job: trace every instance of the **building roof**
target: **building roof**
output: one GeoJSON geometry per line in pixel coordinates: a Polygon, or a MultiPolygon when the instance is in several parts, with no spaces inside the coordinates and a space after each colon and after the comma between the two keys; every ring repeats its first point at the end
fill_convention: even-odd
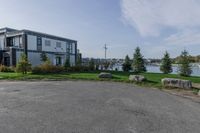
{"type": "Polygon", "coordinates": [[[10,32],[17,31],[16,29],[9,28],[7,27],[3,27],[5,28],[0,28],[0,33],[10,32]]]}
{"type": "Polygon", "coordinates": [[[34,35],[38,35],[43,37],[55,39],[60,40],[68,41],[72,41],[76,42],[78,41],[66,38],[53,35],[45,33],[33,31],[24,29],[25,30],[21,30],[27,34],[34,35]]]}
{"type": "Polygon", "coordinates": [[[7,35],[10,36],[18,35],[23,34],[27,34],[32,35],[39,36],[52,39],[66,41],[71,41],[76,42],[78,41],[66,38],[53,35],[52,35],[45,33],[33,31],[24,29],[22,30],[18,30],[10,28],[4,28],[0,29],[0,34],[2,29],[3,33],[6,32],[7,32],[7,35]]]}

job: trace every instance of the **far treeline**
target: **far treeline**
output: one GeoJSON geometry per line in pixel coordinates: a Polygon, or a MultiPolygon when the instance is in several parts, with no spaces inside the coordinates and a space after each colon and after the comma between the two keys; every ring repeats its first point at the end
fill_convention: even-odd
{"type": "MultiPolygon", "coordinates": [[[[128,55],[125,57],[125,61],[122,68],[123,68],[123,71],[127,71],[128,72],[132,70],[133,72],[137,73],[141,73],[146,72],[145,62],[143,56],[140,51],[140,49],[141,48],[137,47],[133,55],[133,59],[131,60],[128,55]]],[[[187,51],[185,50],[183,51],[182,51],[180,56],[178,57],[176,62],[178,65],[178,73],[182,76],[190,76],[192,72],[192,70],[190,64],[191,62],[192,64],[191,57],[187,51]]],[[[172,64],[173,60],[170,58],[170,54],[166,51],[164,54],[162,59],[161,60],[161,64],[160,69],[164,74],[168,74],[172,72],[172,64]]]]}
{"type": "MultiPolygon", "coordinates": [[[[188,57],[191,63],[199,63],[200,61],[200,55],[196,56],[193,56],[189,55],[188,57]]],[[[176,64],[177,62],[178,64],[178,62],[181,57],[179,56],[177,57],[173,59],[172,58],[172,62],[176,64]]]]}

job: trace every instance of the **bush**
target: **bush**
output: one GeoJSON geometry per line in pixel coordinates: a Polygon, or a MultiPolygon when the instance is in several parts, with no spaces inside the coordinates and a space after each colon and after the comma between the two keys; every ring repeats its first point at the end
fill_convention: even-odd
{"type": "Polygon", "coordinates": [[[4,65],[0,65],[0,72],[14,72],[14,68],[5,66],[4,65]]]}
{"type": "Polygon", "coordinates": [[[73,66],[66,69],[68,70],[66,71],[71,72],[86,72],[91,71],[90,68],[91,67],[85,66],[73,66]]]}
{"type": "Polygon", "coordinates": [[[65,71],[64,67],[59,66],[55,66],[50,63],[48,61],[40,65],[33,68],[32,71],[33,74],[47,74],[52,73],[52,74],[56,73],[60,73],[65,72],[65,71]]]}
{"type": "Polygon", "coordinates": [[[31,71],[31,65],[28,60],[26,54],[22,53],[20,58],[17,64],[17,66],[16,71],[19,72],[24,73],[22,74],[27,74],[28,71],[31,71]]]}

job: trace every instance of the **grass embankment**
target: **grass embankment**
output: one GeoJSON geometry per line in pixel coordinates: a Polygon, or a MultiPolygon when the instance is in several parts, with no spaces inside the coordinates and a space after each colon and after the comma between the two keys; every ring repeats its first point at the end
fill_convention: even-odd
{"type": "MultiPolygon", "coordinates": [[[[68,79],[94,80],[99,81],[106,80],[104,79],[100,79],[99,80],[98,75],[100,72],[85,72],[77,73],[73,72],[75,73],[71,73],[53,74],[33,74],[29,73],[26,75],[24,75],[20,73],[0,73],[0,79],[3,80],[21,80],[38,79],[36,80],[45,79],[64,80],[68,79]]],[[[164,78],[178,78],[183,79],[190,80],[194,83],[200,83],[200,77],[184,77],[174,74],[167,74],[149,73],[141,73],[141,75],[144,75],[147,79],[147,81],[143,83],[138,84],[140,85],[160,88],[162,87],[161,83],[161,79],[164,78]]],[[[118,72],[112,71],[114,72],[109,72],[113,74],[113,79],[110,79],[110,81],[123,82],[129,82],[128,78],[131,73],[125,72],[118,72]]]]}

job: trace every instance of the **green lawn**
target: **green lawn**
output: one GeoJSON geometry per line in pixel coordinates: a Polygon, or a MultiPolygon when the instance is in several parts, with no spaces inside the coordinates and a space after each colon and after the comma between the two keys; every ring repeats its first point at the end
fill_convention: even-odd
{"type": "MultiPolygon", "coordinates": [[[[64,80],[69,79],[94,80],[104,80],[98,78],[98,74],[101,72],[82,72],[80,73],[71,73],[53,74],[33,74],[29,73],[26,75],[24,75],[20,73],[0,73],[0,79],[3,80],[20,80],[39,79],[47,79],[64,80]]],[[[140,85],[156,87],[161,88],[161,79],[164,78],[178,78],[183,79],[190,80],[195,83],[200,83],[200,77],[182,77],[178,75],[172,74],[167,74],[149,73],[141,73],[141,75],[144,75],[147,79],[147,81],[141,84],[140,85]]],[[[110,79],[110,81],[123,82],[129,82],[128,78],[131,73],[125,72],[116,72],[115,71],[111,72],[113,75],[113,79],[110,79]]]]}

